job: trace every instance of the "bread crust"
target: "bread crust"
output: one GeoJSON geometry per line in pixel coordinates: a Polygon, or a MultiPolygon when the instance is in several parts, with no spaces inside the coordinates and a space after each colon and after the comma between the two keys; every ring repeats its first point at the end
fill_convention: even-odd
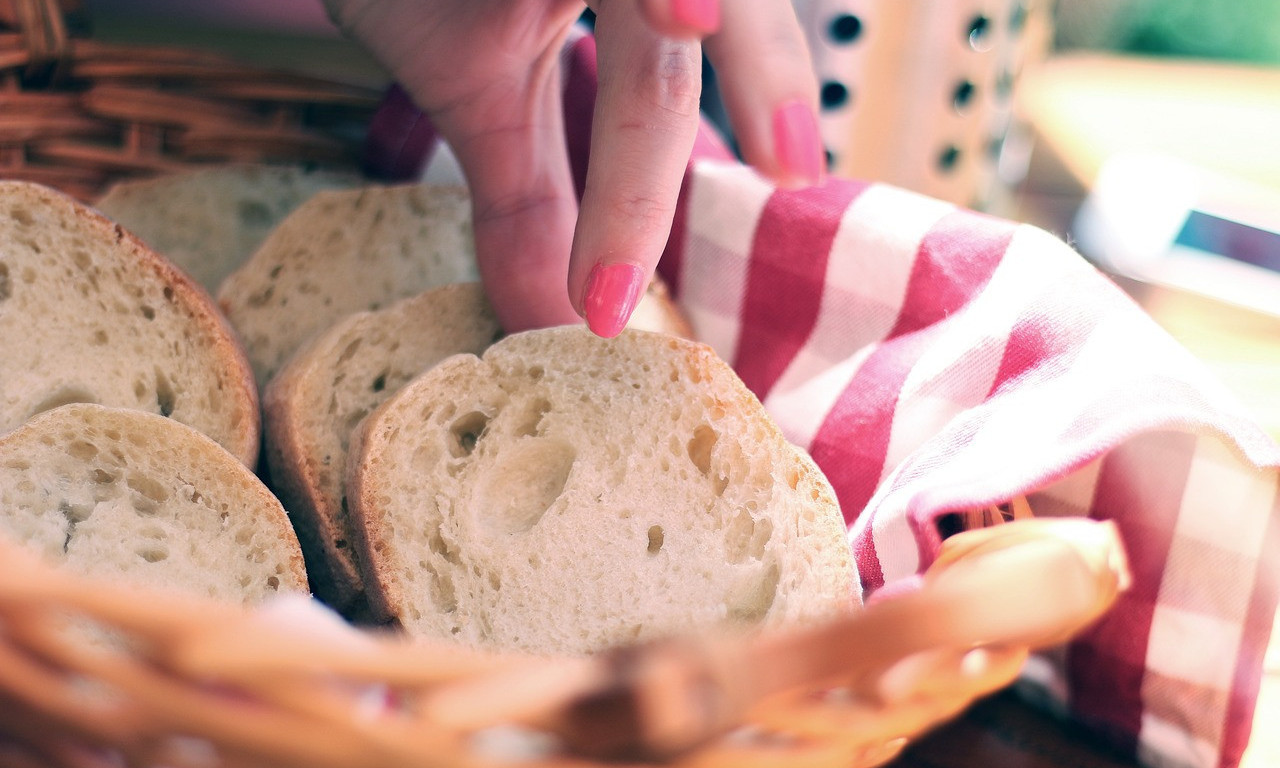
{"type": "MultiPolygon", "coordinates": [[[[231,327],[208,293],[183,272],[128,231],[99,212],[55,190],[28,182],[0,181],[0,200],[16,211],[22,204],[50,209],[58,215],[68,216],[86,231],[87,236],[110,242],[112,252],[119,254],[119,260],[125,269],[140,268],[163,287],[163,296],[183,315],[188,325],[187,338],[206,345],[210,353],[206,369],[217,381],[216,387],[227,404],[227,417],[224,424],[225,434],[210,435],[247,467],[255,467],[261,439],[258,392],[247,358],[231,327]]],[[[175,411],[173,417],[201,429],[191,418],[184,419],[175,411]]],[[[81,318],[68,318],[71,324],[81,318]]],[[[47,324],[49,315],[40,319],[47,324]]]]}
{"type": "Polygon", "coordinates": [[[499,334],[499,327],[479,284],[464,283],[439,287],[396,303],[384,310],[352,314],[303,346],[267,386],[263,398],[266,455],[273,486],[295,518],[317,596],[349,617],[367,620],[361,560],[353,525],[344,504],[345,443],[355,420],[392,395],[406,381],[452,353],[481,351],[499,334]]]}

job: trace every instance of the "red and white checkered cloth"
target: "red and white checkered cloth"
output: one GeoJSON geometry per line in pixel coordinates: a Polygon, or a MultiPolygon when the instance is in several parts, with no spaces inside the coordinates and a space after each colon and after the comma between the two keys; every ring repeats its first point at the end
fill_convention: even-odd
{"type": "MultiPolygon", "coordinates": [[[[710,127],[698,139],[661,269],[700,337],[732,364],[794,442],[808,449],[838,491],[866,595],[924,569],[939,551],[938,517],[1027,495],[1037,515],[1077,515],[1116,521],[1129,551],[1134,585],[1102,623],[1067,646],[1031,662],[1024,677],[1053,703],[1149,766],[1235,767],[1247,743],[1280,585],[1280,451],[1228,392],[1117,288],[1058,239],[1038,229],[986,216],[888,186],[840,180],[806,191],[779,191],[733,159],[710,127]]],[[[583,179],[595,84],[594,41],[580,36],[566,50],[566,112],[576,176],[583,179]]],[[[372,136],[397,140],[374,147],[384,167],[420,172],[430,145],[429,127],[393,99],[372,136]]]]}

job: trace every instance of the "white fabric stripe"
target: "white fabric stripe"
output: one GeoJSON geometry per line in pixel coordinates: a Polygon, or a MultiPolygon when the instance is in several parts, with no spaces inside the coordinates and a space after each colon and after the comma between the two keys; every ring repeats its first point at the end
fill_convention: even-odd
{"type": "Polygon", "coordinates": [[[1218,751],[1214,746],[1196,738],[1181,727],[1148,713],[1144,713],[1139,731],[1138,758],[1140,764],[1149,768],[1218,768],[1218,751]]]}
{"type": "MultiPolygon", "coordinates": [[[[984,466],[1027,467],[1042,463],[1043,457],[1037,453],[1037,446],[1026,444],[1026,435],[1057,436],[1098,403],[1108,402],[1131,385],[1123,375],[1140,376],[1143,368],[1160,370],[1169,368],[1167,351],[1152,350],[1153,335],[1145,329],[1135,329],[1134,317],[1127,315],[1110,316],[1095,327],[1087,340],[1082,342],[1070,368],[1055,379],[1040,382],[1037,386],[1005,393],[1002,408],[987,410],[983,424],[958,454],[934,470],[930,477],[930,486],[963,488],[968,486],[976,462],[984,466]],[[1072,371],[1111,371],[1113,376],[1072,375],[1072,371]]],[[[1046,453],[1055,454],[1062,448],[1043,446],[1046,453]]]]}
{"type": "Polygon", "coordinates": [[[774,189],[751,169],[736,163],[700,162],[693,169],[687,209],[685,254],[681,266],[681,304],[687,309],[696,337],[714,348],[723,359],[730,360],[737,348],[741,327],[740,312],[746,289],[747,267],[756,230],[763,210],[774,189]],[[706,259],[706,249],[698,249],[699,240],[708,243],[722,258],[706,259]],[[698,307],[719,307],[714,314],[697,311],[698,307]]]}
{"type": "Polygon", "coordinates": [[[1243,463],[1231,448],[1218,439],[1202,438],[1198,442],[1186,483],[1176,529],[1176,536],[1194,539],[1256,560],[1260,555],[1277,490],[1277,471],[1261,472],[1243,463]]]}
{"type": "MultiPolygon", "coordinates": [[[[1222,691],[1229,691],[1233,681],[1242,629],[1239,624],[1201,613],[1180,610],[1165,603],[1163,594],[1156,606],[1153,614],[1146,661],[1146,668],[1173,678],[1222,691]]],[[[1240,585],[1241,589],[1252,590],[1251,585],[1240,585]]]]}
{"type": "Polygon", "coordinates": [[[1045,232],[1029,227],[1018,229],[989,282],[964,310],[948,319],[943,336],[934,341],[912,368],[900,392],[882,479],[911,452],[942,429],[955,415],[984,401],[999,370],[1006,344],[1013,329],[1022,316],[1028,297],[1034,296],[1066,274],[1062,260],[1043,259],[1045,232]]]}
{"type": "MultiPolygon", "coordinates": [[[[1030,227],[1019,227],[990,281],[963,311],[951,317],[941,338],[934,341],[909,372],[899,396],[881,480],[882,486],[909,455],[947,426],[959,413],[983,403],[998,372],[1010,333],[1022,316],[1028,300],[1078,266],[1065,259],[1044,259],[1046,232],[1030,227]]],[[[910,492],[885,497],[872,522],[872,537],[886,582],[913,574],[921,567],[917,548],[895,547],[894,538],[911,533],[904,518],[906,510],[895,501],[910,499],[910,492]],[[885,557],[888,552],[899,553],[891,562],[885,557]]],[[[1016,428],[1027,429],[1024,420],[1016,428]]]]}
{"type": "Polygon", "coordinates": [[[875,185],[863,191],[844,213],[832,245],[825,277],[823,297],[812,334],[775,385],[775,390],[786,390],[802,386],[807,380],[856,352],[859,348],[883,338],[892,329],[902,305],[914,260],[923,237],[955,206],[885,185],[875,185]]]}
{"type": "Polygon", "coordinates": [[[878,346],[870,345],[856,352],[844,360],[827,368],[796,387],[787,390],[774,388],[766,398],[764,405],[782,428],[789,441],[808,449],[830,411],[868,357],[878,346]]]}

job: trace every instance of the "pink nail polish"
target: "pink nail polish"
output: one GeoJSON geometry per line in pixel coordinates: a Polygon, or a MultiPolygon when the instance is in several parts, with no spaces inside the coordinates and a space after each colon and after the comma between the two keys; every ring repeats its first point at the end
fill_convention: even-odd
{"type": "Polygon", "coordinates": [[[589,328],[600,337],[610,338],[616,336],[623,330],[638,302],[645,285],[645,276],[640,267],[630,264],[620,263],[607,265],[597,263],[589,275],[583,302],[584,314],[589,328]]]}
{"type": "Polygon", "coordinates": [[[816,116],[809,104],[801,100],[796,100],[779,107],[773,117],[773,132],[775,155],[783,175],[798,183],[813,185],[822,182],[824,155],[816,116]]]}
{"type": "Polygon", "coordinates": [[[679,24],[690,27],[708,33],[713,32],[719,28],[720,16],[719,0],[671,0],[671,11],[672,19],[679,24]]]}

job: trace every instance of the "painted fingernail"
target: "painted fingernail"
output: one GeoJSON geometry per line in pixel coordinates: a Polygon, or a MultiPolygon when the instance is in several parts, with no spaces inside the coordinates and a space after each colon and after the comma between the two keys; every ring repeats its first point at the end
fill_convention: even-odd
{"type": "Polygon", "coordinates": [[[590,329],[600,337],[611,338],[621,333],[635,308],[645,287],[645,275],[638,266],[620,263],[607,265],[599,264],[593,267],[589,276],[583,302],[585,318],[590,329]]]}
{"type": "Polygon", "coordinates": [[[823,173],[823,150],[816,116],[811,106],[806,101],[796,100],[783,105],[773,115],[773,132],[775,155],[783,174],[798,183],[814,185],[821,182],[823,173]]]}
{"type": "Polygon", "coordinates": [[[719,0],[671,0],[671,9],[672,19],[678,24],[709,33],[718,29],[720,21],[720,15],[719,0]]]}

